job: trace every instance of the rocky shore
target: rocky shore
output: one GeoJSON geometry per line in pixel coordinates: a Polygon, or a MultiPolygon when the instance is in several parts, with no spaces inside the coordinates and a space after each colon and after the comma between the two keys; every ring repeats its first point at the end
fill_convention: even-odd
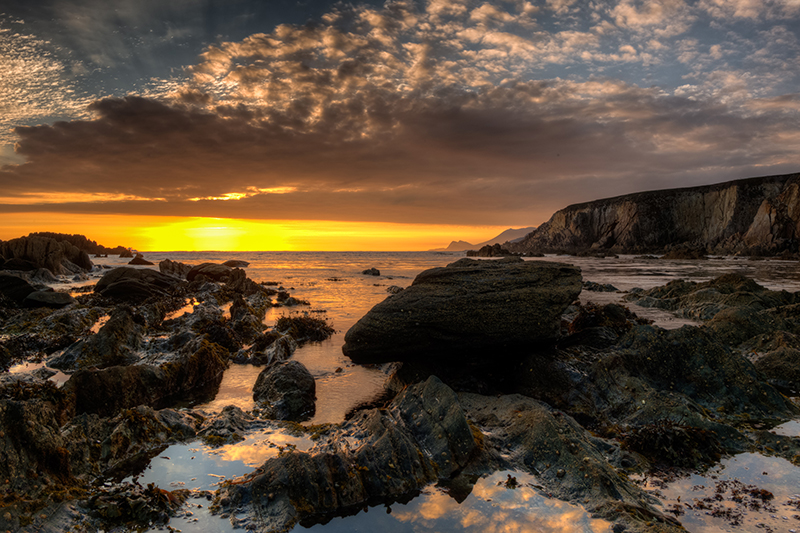
{"type": "Polygon", "coordinates": [[[43,360],[47,366],[24,373],[0,373],[0,441],[4,455],[0,465],[0,530],[119,530],[165,523],[193,497],[207,498],[213,511],[248,531],[287,531],[297,524],[309,525],[375,505],[407,500],[432,483],[455,488],[452,494],[468,494],[477,477],[503,469],[533,474],[547,495],[581,505],[594,516],[610,520],[612,531],[684,531],[635,480],[635,475],[690,472],[716,463],[725,455],[754,450],[800,464],[800,439],[772,434],[768,428],[799,416],[797,362],[800,351],[800,293],[771,291],[742,276],[727,275],[705,283],[675,282],[654,289],[629,291],[625,298],[641,306],[655,307],[703,321],[702,325],[665,331],[638,317],[622,304],[582,305],[576,300],[584,285],[579,269],[570,265],[509,257],[492,261],[466,259],[421,273],[408,288],[394,291],[348,331],[343,351],[354,363],[380,365],[391,371],[383,396],[352,411],[344,423],[304,428],[294,422],[306,420],[314,410],[314,379],[291,355],[300,343],[325,339],[334,330],[311,312],[286,316],[268,328],[263,322],[268,308],[297,302],[284,290],[252,281],[238,265],[161,263],[159,270],[122,267],[107,271],[94,287],[62,307],[24,307],[11,288],[1,287],[0,366],[43,360]],[[248,474],[202,494],[120,482],[137,465],[157,455],[165,445],[201,439],[217,444],[234,442],[278,419],[311,437],[313,445],[305,452],[287,448],[248,474]],[[248,413],[232,405],[215,414],[185,406],[214,396],[227,366],[245,362],[263,366],[252,395],[258,407],[248,413]],[[64,374],[62,387],[50,380],[57,369],[64,374]]]}

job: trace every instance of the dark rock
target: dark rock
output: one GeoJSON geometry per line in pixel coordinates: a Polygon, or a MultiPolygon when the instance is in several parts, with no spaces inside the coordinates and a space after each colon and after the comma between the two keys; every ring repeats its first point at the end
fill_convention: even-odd
{"type": "Polygon", "coordinates": [[[46,307],[59,309],[76,302],[76,301],[70,294],[62,292],[58,292],[50,290],[48,291],[43,290],[41,291],[35,291],[27,295],[22,303],[23,307],[46,307]]]}
{"type": "MultiPolygon", "coordinates": [[[[49,270],[43,268],[39,268],[32,272],[29,279],[33,283],[44,285],[50,284],[59,281],[49,270]]],[[[77,274],[76,277],[85,276],[85,274],[77,274]]]]}
{"type": "Polygon", "coordinates": [[[18,305],[22,303],[28,295],[36,291],[37,290],[25,280],[16,276],[8,274],[0,274],[0,293],[18,305]]]}
{"type": "Polygon", "coordinates": [[[485,245],[476,251],[472,250],[468,250],[465,254],[469,257],[502,257],[516,255],[502,246],[499,243],[492,245],[485,245]]]}
{"type": "Polygon", "coordinates": [[[279,337],[271,342],[266,348],[259,349],[254,345],[250,361],[255,364],[268,365],[284,361],[290,358],[298,347],[298,343],[289,335],[279,335],[279,337]]]}
{"type": "Polygon", "coordinates": [[[102,417],[115,415],[121,410],[141,405],[160,407],[181,399],[188,399],[202,392],[218,387],[226,366],[227,350],[215,344],[203,342],[197,350],[191,353],[180,352],[169,354],[169,358],[158,365],[148,365],[114,366],[103,369],[89,369],[76,371],[62,388],[64,392],[74,396],[75,413],[94,413],[102,417]]]}
{"type": "Polygon", "coordinates": [[[404,288],[397,286],[393,285],[386,288],[386,292],[393,295],[398,293],[402,291],[403,289],[404,288]]]}
{"type": "Polygon", "coordinates": [[[153,265],[155,264],[151,262],[147,260],[146,260],[142,254],[136,254],[136,256],[127,264],[136,265],[153,265]]]}
{"type": "Polygon", "coordinates": [[[232,268],[246,268],[250,266],[250,263],[246,261],[240,260],[228,260],[223,263],[223,265],[232,268]]]}
{"type": "Polygon", "coordinates": [[[223,510],[230,511],[243,504],[254,525],[260,530],[271,531],[287,530],[299,521],[364,507],[369,502],[390,501],[406,496],[440,478],[447,478],[466,465],[477,448],[474,435],[454,393],[435,377],[426,382],[410,387],[387,408],[362,411],[342,425],[331,428],[310,452],[291,452],[269,459],[256,471],[221,489],[220,500],[223,510]],[[355,448],[345,444],[347,438],[357,438],[361,444],[355,448]]]}
{"type": "Polygon", "coordinates": [[[129,249],[125,249],[120,252],[119,257],[122,258],[132,258],[134,257],[133,252],[129,249]]]}
{"type": "Polygon", "coordinates": [[[165,274],[174,276],[185,280],[187,275],[194,265],[190,265],[168,259],[166,259],[159,262],[159,271],[165,274]]]}
{"type": "Polygon", "coordinates": [[[800,349],[787,347],[779,347],[756,360],[754,364],[757,370],[761,372],[772,385],[795,395],[800,391],[800,349]]]}
{"type": "Polygon", "coordinates": [[[12,258],[5,262],[2,269],[12,271],[19,271],[26,272],[33,271],[39,268],[36,263],[26,260],[18,258],[12,258]]]}
{"type": "Polygon", "coordinates": [[[564,264],[508,258],[495,261],[463,259],[445,267],[428,270],[418,275],[410,287],[378,304],[347,332],[343,352],[356,363],[373,363],[419,359],[444,359],[485,358],[487,349],[496,352],[502,347],[506,357],[514,357],[515,351],[555,340],[559,334],[561,314],[581,291],[580,269],[564,264]]]}
{"type": "Polygon", "coordinates": [[[106,273],[95,286],[94,291],[104,296],[124,302],[137,303],[154,296],[164,296],[180,281],[175,278],[150,269],[138,269],[130,267],[118,267],[106,273]]]}
{"type": "Polygon", "coordinates": [[[137,352],[142,345],[144,329],[140,318],[135,315],[133,309],[126,305],[114,309],[109,319],[96,334],[74,344],[65,350],[63,354],[49,362],[49,366],[64,370],[73,370],[92,367],[105,368],[110,366],[131,364],[138,359],[137,352]]]}
{"type": "Polygon", "coordinates": [[[263,370],[259,375],[253,388],[253,399],[263,407],[262,413],[268,418],[280,420],[302,421],[311,418],[315,412],[316,388],[314,378],[302,363],[293,360],[272,365],[263,370]]]}
{"type": "Polygon", "coordinates": [[[0,256],[6,258],[7,262],[16,258],[32,263],[37,268],[45,268],[56,274],[66,274],[90,271],[93,265],[87,253],[66,241],[59,241],[52,238],[31,236],[14,239],[0,243],[0,256]]]}
{"type": "Polygon", "coordinates": [[[196,277],[202,275],[209,279],[219,282],[227,282],[231,275],[232,269],[229,267],[224,265],[213,263],[204,263],[199,265],[192,267],[185,277],[189,281],[194,281],[196,277]]]}
{"type": "Polygon", "coordinates": [[[380,276],[380,271],[376,268],[372,267],[374,268],[370,268],[363,271],[362,272],[363,275],[380,276]]]}
{"type": "Polygon", "coordinates": [[[594,292],[615,292],[619,290],[611,284],[602,284],[590,281],[583,281],[582,285],[584,290],[594,292]]]}
{"type": "Polygon", "coordinates": [[[235,406],[227,405],[219,414],[204,421],[198,432],[198,436],[202,437],[206,443],[216,445],[228,444],[238,442],[243,440],[245,434],[255,425],[257,419],[235,406]]]}

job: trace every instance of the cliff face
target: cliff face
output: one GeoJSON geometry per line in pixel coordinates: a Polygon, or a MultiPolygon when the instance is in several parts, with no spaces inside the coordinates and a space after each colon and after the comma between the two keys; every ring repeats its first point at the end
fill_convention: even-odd
{"type": "Polygon", "coordinates": [[[736,253],[776,254],[785,251],[797,251],[800,238],[800,173],[739,180],[714,185],[638,193],[569,206],[555,213],[551,219],[517,243],[506,245],[513,252],[574,252],[592,249],[626,253],[654,252],[663,251],[665,247],[684,246],[704,249],[710,253],[736,253]]]}

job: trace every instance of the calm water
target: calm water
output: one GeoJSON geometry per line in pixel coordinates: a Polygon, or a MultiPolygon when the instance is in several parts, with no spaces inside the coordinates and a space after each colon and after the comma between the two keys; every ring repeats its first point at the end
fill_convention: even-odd
{"type": "MultiPolygon", "coordinates": [[[[166,258],[191,264],[239,259],[252,263],[245,269],[252,280],[277,282],[295,297],[310,301],[310,306],[272,309],[264,321],[270,326],[282,314],[320,309],[338,331],[329,340],[300,347],[294,357],[308,367],[317,382],[317,413],[310,423],[341,422],[347,409],[380,393],[386,376],[380,370],[351,364],[340,352],[345,331],[374,305],[386,297],[388,286],[407,287],[422,270],[445,265],[462,257],[464,253],[418,252],[145,252],[145,258],[155,263],[166,258]],[[380,270],[381,276],[366,276],[360,272],[373,267],[380,270]]],[[[524,486],[513,490],[497,484],[506,477],[498,473],[478,481],[471,495],[461,505],[437,487],[430,487],[408,504],[374,509],[310,528],[319,532],[370,531],[414,532],[483,531],[597,532],[610,530],[607,522],[591,519],[582,509],[541,495],[532,476],[515,473],[524,486]]],[[[800,270],[796,261],[757,261],[729,258],[694,261],[637,260],[632,256],[604,259],[551,256],[543,260],[568,262],[582,268],[584,280],[611,284],[624,292],[634,287],[649,288],[677,279],[705,281],[726,273],[741,273],[772,289],[800,291],[800,270]]],[[[199,442],[170,446],[140,474],[139,482],[154,482],[164,488],[214,489],[219,480],[244,474],[276,454],[280,446],[290,444],[304,450],[310,443],[269,425],[248,435],[244,442],[212,449],[199,442]]],[[[261,368],[250,365],[231,365],[215,399],[198,407],[214,413],[230,403],[248,411],[253,407],[251,388],[261,368]]],[[[781,487],[774,492],[786,498],[799,490],[786,484],[800,483],[799,469],[790,463],[749,455],[723,461],[718,470],[737,476],[752,469],[774,472],[769,479],[781,487]]],[[[207,515],[205,499],[189,500],[188,515],[174,518],[170,525],[184,531],[231,531],[230,522],[207,515]]],[[[726,531],[730,526],[698,511],[680,517],[692,531],[726,531]]],[[[691,322],[660,310],[632,307],[635,312],[654,320],[662,327],[674,328],[691,322]]],[[[685,502],[697,494],[691,487],[701,482],[694,478],[673,483],[664,493],[665,505],[682,495],[685,502]]],[[[604,303],[621,301],[622,293],[583,292],[580,300],[604,303]]],[[[127,264],[127,259],[111,258],[94,259],[95,263],[116,266],[127,264]]],[[[791,434],[797,432],[797,421],[778,429],[791,434]]],[[[786,525],[780,517],[771,526],[786,525]]]]}

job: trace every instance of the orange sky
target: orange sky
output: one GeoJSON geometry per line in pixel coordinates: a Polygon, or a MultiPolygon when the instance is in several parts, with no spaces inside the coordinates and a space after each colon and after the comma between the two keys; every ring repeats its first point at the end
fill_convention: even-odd
{"type": "Polygon", "coordinates": [[[108,247],[120,245],[143,251],[186,251],[209,250],[244,251],[413,251],[444,247],[452,240],[464,240],[475,243],[491,239],[507,228],[498,226],[479,226],[288,220],[249,220],[225,218],[135,216],[103,215],[73,215],[42,213],[19,213],[11,215],[0,213],[0,239],[7,240],[25,235],[34,231],[49,231],[83,235],[108,247]]]}

